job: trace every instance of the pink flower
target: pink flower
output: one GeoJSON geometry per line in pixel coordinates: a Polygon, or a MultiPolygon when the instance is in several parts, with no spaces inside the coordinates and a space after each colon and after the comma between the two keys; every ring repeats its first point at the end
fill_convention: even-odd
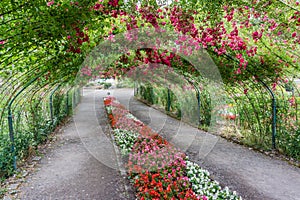
{"type": "Polygon", "coordinates": [[[276,90],[276,88],[277,84],[275,83],[272,84],[272,89],[275,90],[276,90]]]}
{"type": "Polygon", "coordinates": [[[238,54],[237,53],[236,58],[241,59],[242,58],[242,54],[238,54]]]}
{"type": "Polygon", "coordinates": [[[294,106],[295,104],[295,97],[293,96],[288,100],[291,106],[294,106]]]}
{"type": "Polygon", "coordinates": [[[262,34],[257,31],[253,32],[252,36],[254,40],[260,39],[262,36],[262,34]]]}
{"type": "Polygon", "coordinates": [[[238,68],[235,72],[235,74],[241,74],[241,68],[238,68]]]}
{"type": "Polygon", "coordinates": [[[297,33],[295,31],[293,34],[292,32],[292,37],[296,37],[297,33]]]}
{"type": "Polygon", "coordinates": [[[240,63],[241,64],[245,62],[245,59],[242,57],[239,59],[240,63]]]}
{"type": "Polygon", "coordinates": [[[118,5],[118,0],[111,0],[107,3],[114,7],[117,7],[118,5]]]}
{"type": "Polygon", "coordinates": [[[110,42],[115,42],[115,38],[113,37],[116,37],[112,34],[108,36],[107,40],[112,41],[110,42]]]}
{"type": "Polygon", "coordinates": [[[53,0],[49,2],[47,2],[47,6],[50,6],[54,4],[54,0],[53,0]]]}
{"type": "Polygon", "coordinates": [[[98,9],[103,8],[103,5],[98,3],[96,3],[94,7],[94,10],[100,10],[98,9]]]}
{"type": "Polygon", "coordinates": [[[212,38],[210,37],[206,37],[205,40],[207,42],[211,42],[212,40],[212,38]]]}
{"type": "Polygon", "coordinates": [[[202,196],[202,200],[207,200],[209,199],[205,196],[202,196]]]}
{"type": "Polygon", "coordinates": [[[69,34],[67,37],[68,40],[72,38],[71,37],[69,34]]]}

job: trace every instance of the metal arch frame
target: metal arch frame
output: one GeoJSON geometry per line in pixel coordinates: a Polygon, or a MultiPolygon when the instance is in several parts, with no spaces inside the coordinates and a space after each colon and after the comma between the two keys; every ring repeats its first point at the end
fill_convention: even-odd
{"type": "Polygon", "coordinates": [[[56,91],[60,88],[61,84],[58,85],[51,91],[49,99],[50,114],[52,126],[54,125],[54,118],[53,114],[54,116],[53,109],[53,96],[56,91]]]}
{"type": "Polygon", "coordinates": [[[199,89],[195,84],[195,83],[187,78],[185,77],[187,76],[183,76],[185,79],[186,80],[191,84],[192,84],[195,90],[196,90],[197,106],[198,110],[197,108],[198,120],[199,125],[198,126],[202,125],[201,124],[201,111],[200,113],[201,109],[200,111],[201,103],[201,94],[199,89]]]}
{"type": "MultiPolygon", "coordinates": [[[[276,131],[277,117],[276,100],[275,94],[273,92],[267,84],[258,77],[257,76],[257,81],[259,82],[266,88],[270,95],[272,100],[272,148],[275,149],[276,149],[276,131]]],[[[234,61],[234,62],[238,62],[237,60],[230,55],[226,54],[225,55],[226,57],[234,61]]],[[[246,71],[253,75],[254,75],[251,71],[247,70],[249,69],[247,67],[246,71]]],[[[214,51],[213,53],[215,53],[214,51]]]]}
{"type": "Polygon", "coordinates": [[[69,115],[69,105],[70,107],[69,102],[69,92],[74,88],[72,87],[71,87],[67,90],[66,95],[66,114],[69,115]]]}
{"type": "Polygon", "coordinates": [[[266,83],[259,79],[257,80],[262,83],[262,84],[267,90],[271,96],[272,100],[272,146],[275,150],[276,148],[276,129],[277,117],[276,100],[275,94],[273,92],[270,88],[266,83]]]}
{"type": "Polygon", "coordinates": [[[15,171],[17,169],[17,165],[16,160],[17,160],[16,156],[15,147],[14,133],[13,120],[12,109],[11,109],[14,102],[19,95],[33,83],[44,73],[42,73],[44,72],[40,73],[35,77],[25,84],[22,89],[17,92],[9,102],[7,106],[8,118],[7,116],[8,121],[9,131],[9,135],[11,143],[11,151],[13,155],[13,167],[15,171]]]}
{"type": "Polygon", "coordinates": [[[17,169],[16,158],[15,146],[14,135],[13,121],[13,117],[11,109],[13,103],[18,96],[28,87],[40,77],[38,76],[37,76],[25,84],[23,88],[10,100],[7,107],[8,113],[8,119],[9,131],[9,135],[11,143],[11,151],[13,155],[13,167],[15,171],[17,169]]]}

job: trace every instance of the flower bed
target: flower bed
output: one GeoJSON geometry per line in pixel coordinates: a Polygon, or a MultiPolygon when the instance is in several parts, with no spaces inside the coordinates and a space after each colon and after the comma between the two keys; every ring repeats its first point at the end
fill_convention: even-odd
{"type": "Polygon", "coordinates": [[[136,190],[137,196],[140,200],[153,199],[184,199],[189,200],[204,199],[242,199],[233,192],[229,191],[226,186],[223,190],[217,182],[210,179],[208,171],[202,169],[195,163],[189,161],[187,156],[177,148],[172,145],[135,117],[122,105],[113,97],[108,97],[104,99],[104,104],[113,130],[114,140],[121,150],[121,155],[128,155],[127,171],[130,179],[136,190]]]}

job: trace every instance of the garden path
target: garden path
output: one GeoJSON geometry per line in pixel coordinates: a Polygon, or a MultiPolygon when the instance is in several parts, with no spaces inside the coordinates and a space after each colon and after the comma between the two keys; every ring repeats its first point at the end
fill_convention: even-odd
{"type": "Polygon", "coordinates": [[[227,186],[231,189],[237,191],[244,199],[271,200],[279,199],[300,200],[300,168],[295,167],[282,160],[270,157],[240,145],[227,141],[224,139],[196,129],[178,120],[167,116],[161,112],[150,107],[134,99],[133,94],[133,90],[127,89],[117,89],[111,91],[113,97],[114,96],[124,105],[130,110],[132,114],[170,141],[178,146],[187,153],[190,159],[209,171],[214,179],[227,186]]]}

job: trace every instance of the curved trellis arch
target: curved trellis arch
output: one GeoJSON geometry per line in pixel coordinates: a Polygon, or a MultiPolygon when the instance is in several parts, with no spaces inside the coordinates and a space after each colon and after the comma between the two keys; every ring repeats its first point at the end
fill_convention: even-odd
{"type": "MultiPolygon", "coordinates": [[[[63,87],[67,86],[68,81],[67,77],[55,82],[40,82],[38,81],[44,73],[40,72],[37,76],[26,83],[26,77],[22,79],[26,84],[22,86],[19,82],[14,85],[12,90],[15,91],[9,95],[6,102],[6,109],[2,111],[1,120],[1,142],[5,142],[7,139],[4,134],[9,131],[9,136],[11,148],[11,152],[7,152],[6,156],[10,157],[2,164],[4,168],[9,166],[12,158],[14,170],[17,168],[17,154],[21,155],[26,152],[26,145],[30,143],[34,146],[43,141],[44,140],[38,139],[42,136],[36,136],[40,134],[45,136],[51,132],[61,118],[59,113],[66,112],[61,115],[67,116],[69,113],[67,109],[54,108],[58,110],[49,110],[49,97],[54,94],[53,89],[58,86],[64,86],[58,91],[65,92],[69,92],[69,89],[64,91],[63,87]],[[32,132],[31,127],[34,123],[37,127],[46,127],[43,132],[38,131],[32,132]],[[28,102],[30,99],[32,103],[38,101],[37,107],[33,108],[28,102]],[[41,120],[38,121],[39,124],[35,124],[38,117],[43,117],[43,124],[41,120]],[[28,119],[28,115],[38,115],[32,119],[28,119]],[[55,123],[53,120],[53,116],[57,111],[59,116],[55,116],[55,123]],[[38,100],[32,101],[36,96],[40,96],[38,100]],[[47,124],[47,118],[52,122],[47,124]],[[19,138],[17,142],[15,141],[15,137],[19,138]],[[8,114],[8,122],[5,115],[8,114]],[[45,110],[43,112],[39,109],[45,110]],[[28,135],[24,137],[21,135],[28,135]],[[49,113],[48,118],[47,113],[49,113]],[[51,111],[52,115],[50,115],[51,111]]],[[[66,102],[63,107],[69,106],[68,102],[64,101],[65,97],[62,96],[63,99],[59,100],[59,105],[66,102]]],[[[3,148],[7,148],[4,145],[3,148]]],[[[10,85],[8,85],[7,89],[10,85]]]]}
{"type": "MultiPolygon", "coordinates": [[[[224,100],[222,89],[223,85],[221,76],[217,67],[212,60],[207,52],[199,46],[192,37],[177,33],[161,29],[150,29],[134,29],[125,33],[116,35],[112,41],[107,40],[97,46],[89,55],[82,65],[82,68],[87,67],[94,73],[88,75],[88,77],[84,76],[80,73],[78,75],[75,83],[80,84],[84,83],[91,77],[98,76],[100,71],[104,71],[110,67],[120,56],[129,52],[130,51],[135,51],[141,49],[158,49],[167,50],[180,56],[192,65],[202,76],[208,80],[209,87],[207,89],[210,94],[212,105],[212,110],[211,115],[214,118],[218,118],[216,110],[224,100]],[[187,49],[189,50],[188,52],[184,51],[187,49]]],[[[199,156],[205,157],[211,150],[217,142],[217,138],[212,136],[210,137],[207,136],[202,143],[204,146],[199,147],[199,156]]],[[[172,66],[167,66],[163,72],[165,72],[165,77],[167,77],[169,73],[178,73],[179,80],[183,82],[187,82],[183,77],[186,75],[180,73],[175,70],[172,70],[172,66]]],[[[149,65],[145,72],[149,72],[149,76],[153,71],[149,70],[153,67],[159,70],[161,66],[159,63],[149,63],[149,65]]],[[[217,129],[216,120],[211,120],[211,124],[208,128],[208,131],[212,130],[216,131],[217,129]]],[[[147,78],[147,76],[143,77],[143,73],[139,73],[142,75],[134,78],[135,80],[147,78]]],[[[194,139],[195,135],[191,136],[189,146],[194,139]]],[[[152,74],[152,79],[148,77],[148,80],[152,80],[155,82],[152,74]]],[[[175,76],[171,82],[176,83],[175,76]]],[[[182,149],[187,149],[188,145],[182,149]]],[[[131,68],[130,70],[134,71],[136,70],[131,68]]],[[[101,158],[96,158],[101,160],[101,158]]]]}
{"type": "MultiPolygon", "coordinates": [[[[97,1],[88,0],[80,1],[78,6],[74,4],[70,6],[70,1],[62,1],[61,10],[57,9],[57,5],[48,6],[44,0],[40,0],[27,2],[21,2],[6,0],[2,0],[0,7],[1,22],[0,25],[0,51],[1,55],[0,74],[3,79],[7,83],[1,83],[1,94],[7,94],[1,97],[1,119],[6,119],[6,106],[9,101],[19,90],[17,87],[29,81],[31,77],[36,75],[35,70],[39,69],[44,70],[48,69],[51,73],[51,79],[43,81],[49,84],[62,80],[64,78],[72,82],[85,55],[89,54],[94,45],[98,44],[105,38],[111,34],[107,29],[112,28],[115,17],[110,12],[114,9],[131,13],[130,11],[135,10],[134,0],[125,5],[120,0],[120,6],[116,8],[110,7],[106,10],[108,14],[103,15],[99,10],[93,10],[93,7],[97,1]],[[95,34],[90,43],[83,45],[81,53],[68,52],[71,42],[68,36],[73,37],[76,35],[73,25],[81,31],[87,28],[91,28],[89,32],[90,36],[95,34]],[[14,63],[17,65],[15,69],[10,69],[14,63]],[[65,8],[69,9],[73,12],[65,12],[65,8]],[[12,84],[14,88],[10,88],[9,84],[12,84]]],[[[207,28],[211,28],[220,22],[220,19],[224,17],[223,4],[237,11],[241,8],[248,7],[253,7],[254,12],[265,11],[270,19],[273,17],[275,21],[285,24],[287,24],[286,28],[291,28],[291,33],[289,32],[276,36],[281,30],[276,30],[272,34],[275,42],[272,47],[267,43],[268,37],[256,43],[262,50],[256,57],[270,58],[271,61],[262,66],[258,59],[247,58],[256,65],[261,72],[265,70],[273,74],[265,74],[273,76],[268,85],[274,82],[273,71],[273,66],[281,66],[275,69],[286,68],[285,65],[276,63],[278,59],[282,60],[284,64],[288,64],[296,70],[299,70],[299,57],[297,53],[299,49],[293,41],[297,42],[294,32],[296,33],[298,27],[296,21],[299,14],[293,14],[299,11],[299,5],[292,5],[290,2],[262,0],[254,4],[250,1],[224,1],[202,0],[204,1],[174,2],[169,8],[176,7],[188,14],[191,9],[200,9],[203,15],[197,15],[199,21],[192,21],[201,28],[205,18],[210,16],[212,20],[208,20],[212,26],[203,26],[204,30],[207,28]],[[288,21],[286,15],[290,17],[296,17],[295,21],[288,21]],[[286,37],[288,41],[287,45],[282,42],[286,37]],[[295,58],[296,62],[294,63],[289,54],[295,58]],[[208,11],[213,12],[212,15],[206,15],[208,11]],[[278,6],[282,8],[281,14],[278,10],[278,6]],[[284,53],[282,49],[286,50],[284,53]]],[[[252,39],[252,33],[258,29],[260,24],[251,22],[254,28],[244,30],[248,33],[243,33],[239,35],[252,39]]],[[[154,2],[145,1],[145,7],[152,9],[158,7],[154,2]]],[[[123,41],[117,41],[130,46],[133,41],[125,36],[123,41]]],[[[167,26],[173,30],[177,30],[177,26],[167,21],[167,26]]],[[[202,32],[199,28],[199,41],[203,41],[211,38],[200,38],[202,32]]],[[[210,55],[214,50],[214,44],[208,47],[210,55]]],[[[234,63],[229,70],[231,72],[239,65],[234,63]]],[[[124,31],[124,27],[112,32],[112,34],[124,31]]],[[[240,52],[229,51],[229,54],[235,56],[240,52]]],[[[136,18],[141,21],[141,13],[137,13],[136,18]]],[[[145,42],[156,43],[146,37],[145,42]]],[[[235,21],[241,16],[233,16],[235,21]]],[[[36,87],[42,87],[43,83],[41,85],[36,84],[36,87]]],[[[221,63],[217,63],[219,67],[223,67],[221,63]]],[[[107,46],[114,44],[107,42],[107,46]]],[[[271,24],[265,23],[267,27],[271,24]]],[[[232,27],[226,30],[231,31],[232,27]]],[[[261,79],[268,79],[266,76],[261,79]]],[[[106,5],[107,1],[102,1],[106,5]]],[[[196,57],[194,62],[198,62],[196,57]]],[[[0,121],[5,124],[5,120],[0,121]]],[[[230,16],[229,12],[225,12],[230,16]]],[[[139,48],[143,48],[142,44],[139,48]]],[[[243,89],[240,89],[241,94],[243,89]]],[[[228,20],[224,18],[223,21],[228,20]]],[[[118,47],[114,46],[113,49],[118,47]]]]}

